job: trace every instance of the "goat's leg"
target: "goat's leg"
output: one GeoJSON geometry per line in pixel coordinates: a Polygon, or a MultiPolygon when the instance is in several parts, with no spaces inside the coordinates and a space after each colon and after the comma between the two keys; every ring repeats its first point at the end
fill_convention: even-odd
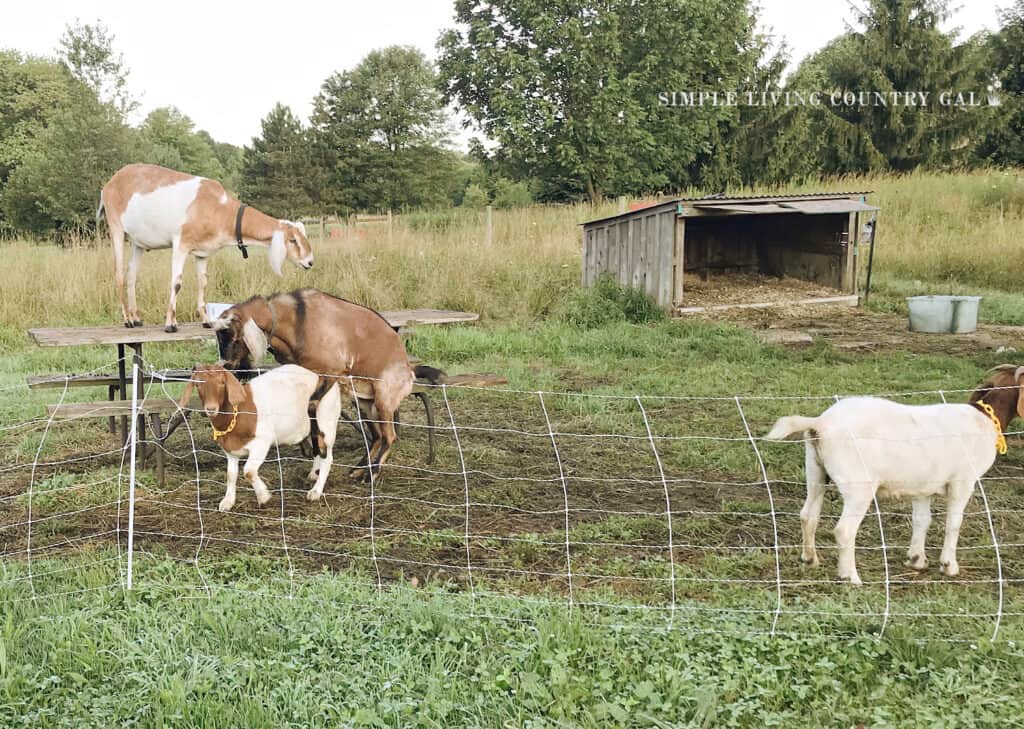
{"type": "Polygon", "coordinates": [[[177,332],[176,309],[176,299],[181,287],[185,262],[189,252],[182,248],[179,236],[173,243],[169,306],[166,313],[165,332],[177,332]]]}
{"type": "Polygon", "coordinates": [[[225,494],[220,502],[218,507],[221,512],[229,512],[233,507],[236,500],[236,487],[239,468],[239,458],[231,455],[227,455],[227,477],[225,494]]]}
{"type": "Polygon", "coordinates": [[[364,430],[364,438],[368,443],[364,455],[350,473],[350,477],[356,480],[368,478],[368,465],[373,462],[376,454],[379,450],[381,438],[379,423],[377,421],[378,415],[372,402],[360,399],[357,404],[360,415],[360,423],[364,430]]]}
{"type": "Polygon", "coordinates": [[[940,555],[940,571],[951,577],[958,576],[959,568],[956,555],[957,547],[964,509],[972,494],[974,485],[972,481],[953,481],[947,485],[947,514],[943,548],[940,555]]]}
{"type": "Polygon", "coordinates": [[[132,321],[129,315],[129,308],[125,288],[125,276],[124,253],[125,233],[120,221],[115,221],[108,216],[108,224],[110,231],[114,263],[115,285],[116,290],[122,310],[123,322],[125,327],[132,327],[132,321]]]}
{"type": "Polygon", "coordinates": [[[131,327],[140,327],[143,323],[138,311],[136,289],[138,274],[141,262],[142,255],[144,251],[141,247],[132,242],[132,246],[131,257],[128,265],[127,288],[128,314],[131,327]]]}
{"type": "Polygon", "coordinates": [[[208,328],[212,326],[212,322],[208,318],[206,311],[205,291],[208,281],[207,271],[208,263],[208,258],[204,256],[195,255],[195,265],[197,277],[197,321],[202,322],[203,326],[208,328]]]}
{"type": "Polygon", "coordinates": [[[912,533],[907,555],[906,565],[916,570],[924,570],[927,566],[927,560],[925,550],[926,535],[932,519],[931,508],[931,496],[920,496],[913,499],[912,504],[912,533]]]}
{"type": "Polygon", "coordinates": [[[397,438],[394,416],[394,411],[377,404],[377,409],[380,420],[379,426],[380,436],[375,456],[370,466],[370,474],[378,474],[389,456],[394,443],[397,438]]]}
{"type": "Polygon", "coordinates": [[[262,506],[270,500],[271,495],[266,485],[260,477],[258,471],[267,456],[271,443],[263,440],[256,440],[251,443],[248,457],[244,467],[244,475],[252,484],[258,504],[262,506]]]}
{"type": "Polygon", "coordinates": [[[841,579],[849,579],[852,584],[857,585],[863,584],[856,570],[855,559],[855,539],[860,525],[872,501],[878,485],[872,484],[856,484],[851,488],[839,488],[844,498],[844,506],[842,514],[834,530],[835,537],[838,548],[838,574],[841,579]]]}
{"type": "Polygon", "coordinates": [[[333,448],[336,437],[341,411],[341,403],[340,392],[338,386],[334,386],[324,394],[318,405],[316,415],[321,437],[323,442],[322,457],[318,456],[315,462],[319,471],[316,482],[311,490],[307,494],[307,499],[311,501],[317,500],[322,496],[333,460],[333,448]]]}
{"type": "Polygon", "coordinates": [[[815,537],[826,488],[827,474],[818,457],[813,443],[805,442],[805,467],[807,483],[807,495],[800,513],[802,530],[802,548],[801,561],[816,568],[820,563],[816,550],[815,537]]]}

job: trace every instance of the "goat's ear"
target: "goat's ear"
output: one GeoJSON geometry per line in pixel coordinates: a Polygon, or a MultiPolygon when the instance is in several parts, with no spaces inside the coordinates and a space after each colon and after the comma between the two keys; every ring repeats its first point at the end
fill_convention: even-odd
{"type": "Polygon", "coordinates": [[[1017,395],[1017,403],[1016,410],[1019,417],[1024,418],[1024,382],[1021,381],[1021,375],[1024,374],[1024,367],[1019,367],[1015,370],[1014,377],[1015,382],[1018,386],[1017,395]]]}
{"type": "Polygon", "coordinates": [[[212,322],[211,326],[214,331],[224,330],[230,327],[234,319],[234,314],[229,315],[223,315],[219,317],[212,322]]]}
{"type": "Polygon", "coordinates": [[[232,373],[225,371],[224,374],[229,404],[235,407],[241,406],[245,400],[245,392],[244,387],[232,373]]]}
{"type": "Polygon", "coordinates": [[[272,236],[268,254],[268,259],[271,267],[278,276],[282,276],[282,266],[287,256],[284,233],[280,230],[275,230],[272,236]]]}
{"type": "Polygon", "coordinates": [[[256,324],[254,320],[250,319],[242,326],[243,340],[249,351],[251,360],[253,364],[259,364],[265,355],[268,347],[268,342],[266,336],[260,327],[256,324]]]}
{"type": "Polygon", "coordinates": [[[195,385],[194,381],[190,378],[185,387],[183,393],[178,403],[180,408],[187,411],[195,385]]]}

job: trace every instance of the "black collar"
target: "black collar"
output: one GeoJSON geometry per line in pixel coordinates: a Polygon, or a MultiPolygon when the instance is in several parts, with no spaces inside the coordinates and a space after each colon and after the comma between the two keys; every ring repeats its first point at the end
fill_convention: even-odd
{"type": "Polygon", "coordinates": [[[244,204],[240,204],[236,217],[235,226],[235,235],[237,245],[244,259],[248,259],[248,252],[242,238],[241,225],[244,211],[247,206],[244,204]]]}

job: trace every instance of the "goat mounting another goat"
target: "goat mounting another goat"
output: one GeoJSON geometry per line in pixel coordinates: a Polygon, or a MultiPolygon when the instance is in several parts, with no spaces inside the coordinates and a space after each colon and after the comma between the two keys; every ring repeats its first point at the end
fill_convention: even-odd
{"type": "Polygon", "coordinates": [[[313,264],[313,254],[302,223],[275,219],[230,197],[219,182],[150,164],[131,164],[120,169],[103,187],[96,216],[98,222],[105,211],[113,247],[116,286],[125,327],[141,326],[136,297],[136,283],[142,253],[149,250],[172,248],[170,296],[165,322],[165,331],[177,331],[176,304],[186,260],[190,253],[195,256],[198,292],[197,318],[206,325],[205,298],[208,258],[224,247],[238,243],[245,257],[247,245],[267,247],[271,267],[279,276],[285,258],[308,270],[313,264]],[[127,297],[125,292],[124,243],[126,234],[133,246],[127,272],[127,297]]]}
{"type": "MultiPolygon", "coordinates": [[[[214,431],[214,437],[227,456],[227,473],[226,492],[219,505],[219,511],[227,512],[235,505],[239,458],[247,455],[243,473],[253,486],[259,504],[264,505],[271,495],[257,472],[272,446],[300,444],[310,433],[309,402],[322,379],[307,369],[294,365],[281,366],[243,384],[231,372],[218,365],[196,366],[181,398],[181,406],[186,408],[195,386],[214,431]]],[[[315,412],[322,443],[313,443],[317,452],[308,478],[316,482],[306,496],[311,501],[321,498],[333,460],[333,448],[341,407],[339,387],[331,385],[319,400],[315,412]]]]}
{"type": "Polygon", "coordinates": [[[352,472],[352,476],[370,479],[385,462],[396,439],[395,414],[401,403],[411,392],[417,377],[439,384],[445,373],[432,367],[411,365],[402,340],[395,329],[376,311],[314,289],[303,289],[288,293],[254,297],[223,312],[213,325],[217,335],[223,365],[237,371],[251,370],[269,349],[278,362],[298,364],[338,383],[346,396],[356,400],[359,410],[373,437],[365,456],[352,472]]]}
{"type": "Polygon", "coordinates": [[[1019,379],[1024,369],[1005,366],[996,369],[972,395],[970,404],[906,405],[879,398],[855,397],[839,401],[817,417],[792,416],[780,418],[765,438],[778,441],[796,433],[804,433],[807,494],[801,513],[803,544],[801,560],[815,567],[819,564],[814,539],[828,479],[835,483],[843,499],[843,511],[834,531],[838,549],[838,575],[856,585],[862,584],[855,565],[855,539],[859,526],[875,496],[910,497],[912,501],[912,534],[907,554],[907,566],[917,570],[926,568],[925,539],[931,520],[932,496],[945,494],[947,505],[945,537],[940,557],[940,570],[950,577],[960,573],[956,553],[963,512],[978,480],[988,471],[996,459],[997,439],[1016,414],[1024,415],[1019,379]],[[980,402],[991,406],[999,425],[980,407],[980,402]]]}

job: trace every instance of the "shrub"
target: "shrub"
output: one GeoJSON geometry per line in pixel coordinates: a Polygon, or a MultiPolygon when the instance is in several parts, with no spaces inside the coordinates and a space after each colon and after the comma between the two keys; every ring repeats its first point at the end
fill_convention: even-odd
{"type": "Polygon", "coordinates": [[[468,185],[464,193],[462,203],[462,207],[473,209],[483,209],[489,202],[488,196],[485,190],[478,184],[473,183],[468,185]]]}
{"type": "Polygon", "coordinates": [[[557,318],[573,327],[581,329],[590,329],[621,321],[638,324],[665,319],[665,313],[647,292],[621,285],[608,275],[603,275],[589,288],[575,291],[558,310],[557,318]]]}

